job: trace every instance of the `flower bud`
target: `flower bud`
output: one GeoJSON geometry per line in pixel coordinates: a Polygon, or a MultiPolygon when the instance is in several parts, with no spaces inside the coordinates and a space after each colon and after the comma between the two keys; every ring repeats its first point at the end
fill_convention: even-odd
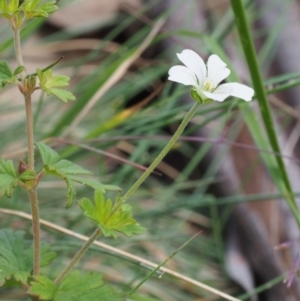
{"type": "Polygon", "coordinates": [[[19,175],[19,180],[23,182],[25,184],[25,188],[24,186],[21,186],[29,191],[35,188],[37,185],[39,181],[39,179],[35,171],[31,170],[27,164],[22,160],[20,160],[18,171],[19,175]]]}
{"type": "Polygon", "coordinates": [[[29,169],[29,166],[21,159],[19,163],[18,171],[19,175],[20,175],[25,172],[25,171],[29,169]]]}
{"type": "Polygon", "coordinates": [[[31,93],[30,94],[34,92],[36,85],[36,76],[32,75],[27,77],[24,80],[24,89],[27,93],[31,93]]]}

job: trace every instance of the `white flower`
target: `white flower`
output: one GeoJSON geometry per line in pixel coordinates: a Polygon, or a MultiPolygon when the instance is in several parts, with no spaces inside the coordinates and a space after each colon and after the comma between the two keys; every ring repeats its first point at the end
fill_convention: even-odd
{"type": "Polygon", "coordinates": [[[243,99],[246,101],[250,101],[254,94],[254,90],[247,86],[237,83],[226,83],[218,86],[218,84],[230,74],[230,70],[227,68],[225,63],[216,55],[212,55],[208,58],[207,67],[202,59],[198,54],[191,50],[186,49],[182,51],[182,53],[177,55],[179,59],[185,66],[173,66],[169,71],[169,80],[183,84],[188,86],[192,86],[202,100],[203,102],[209,99],[215,100],[220,102],[224,101],[227,97],[232,96],[243,99]]]}

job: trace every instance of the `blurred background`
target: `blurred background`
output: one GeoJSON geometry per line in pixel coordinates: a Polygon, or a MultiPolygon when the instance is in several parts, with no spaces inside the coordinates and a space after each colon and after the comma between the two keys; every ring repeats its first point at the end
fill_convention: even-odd
{"type": "MultiPolygon", "coordinates": [[[[64,104],[37,91],[34,95],[34,117],[36,141],[48,142],[63,157],[91,170],[101,183],[117,185],[126,192],[142,172],[140,165],[148,166],[167,142],[193,103],[187,87],[167,81],[167,73],[171,66],[180,63],[176,55],[186,49],[194,49],[205,61],[211,53],[217,54],[226,62],[231,72],[229,81],[237,81],[253,86],[236,28],[230,2],[221,0],[147,0],[61,0],[57,3],[60,9],[47,20],[39,19],[30,22],[22,32],[23,54],[27,72],[31,73],[52,63],[60,57],[65,57],[54,69],[54,73],[71,76],[70,90],[76,95],[76,101],[64,104]]],[[[260,300],[271,301],[300,300],[300,289],[297,268],[299,253],[299,231],[293,217],[272,179],[277,171],[266,167],[263,160],[276,155],[264,147],[267,140],[256,99],[250,103],[232,98],[222,103],[213,103],[201,107],[181,138],[157,169],[128,201],[139,223],[148,229],[143,235],[115,240],[101,237],[100,242],[159,264],[198,232],[203,232],[165,264],[167,268],[241,300],[260,300]],[[286,248],[280,248],[283,242],[289,242],[286,248]]],[[[295,0],[244,0],[245,5],[265,86],[270,102],[278,136],[295,195],[300,197],[299,152],[300,38],[300,2],[295,0]]],[[[105,281],[126,292],[149,273],[149,268],[138,261],[94,245],[77,267],[84,270],[95,270],[101,272],[105,281]]],[[[0,150],[2,158],[17,160],[26,158],[26,131],[23,99],[16,88],[6,88],[0,94],[0,150]]],[[[42,219],[87,236],[93,233],[93,226],[83,215],[76,201],[70,209],[66,209],[66,184],[48,175],[39,186],[39,197],[42,219]]],[[[198,301],[227,299],[196,284],[168,274],[156,273],[129,300],[144,301],[198,301]]],[[[25,230],[29,244],[31,236],[31,222],[13,213],[19,211],[30,213],[30,205],[24,192],[17,189],[12,198],[0,197],[0,227],[25,230]],[[16,210],[9,213],[3,209],[16,210]]],[[[45,271],[54,278],[82,244],[79,239],[42,225],[42,236],[60,256],[45,271]]],[[[0,59],[8,59],[15,67],[12,33],[5,19],[0,19],[0,59]]],[[[28,300],[23,291],[13,287],[1,287],[0,300],[28,300]]],[[[93,190],[78,185],[76,199],[86,196],[92,198],[93,190]]]]}

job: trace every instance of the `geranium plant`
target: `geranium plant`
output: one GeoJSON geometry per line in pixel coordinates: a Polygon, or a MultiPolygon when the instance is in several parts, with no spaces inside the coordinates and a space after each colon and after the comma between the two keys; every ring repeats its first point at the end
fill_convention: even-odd
{"type": "Polygon", "coordinates": [[[211,100],[222,101],[230,95],[242,98],[248,101],[252,99],[253,89],[237,83],[218,85],[230,72],[224,63],[215,54],[209,58],[207,67],[199,56],[191,50],[185,50],[177,56],[187,67],[177,66],[171,68],[169,72],[169,80],[192,86],[192,94],[196,102],[186,116],[170,141],[149,167],[123,196],[121,188],[113,185],[103,184],[89,177],[91,173],[84,168],[68,160],[61,158],[59,154],[49,146],[40,142],[35,142],[34,137],[32,106],[32,94],[39,90],[43,91],[49,96],[51,95],[65,103],[75,100],[75,96],[69,91],[64,89],[69,85],[69,76],[55,74],[53,69],[60,59],[48,66],[38,68],[35,73],[27,74],[25,65],[23,61],[20,39],[20,31],[28,20],[35,18],[46,18],[58,9],[55,1],[27,0],[20,2],[16,0],[0,0],[0,16],[6,18],[11,27],[14,40],[16,60],[18,64],[17,68],[13,70],[7,61],[0,61],[0,90],[10,85],[15,85],[24,99],[25,105],[28,149],[27,158],[16,167],[13,161],[0,159],[0,198],[4,195],[11,197],[17,185],[27,191],[31,207],[33,236],[32,241],[32,246],[27,248],[24,244],[24,232],[5,229],[0,229],[0,285],[6,285],[7,281],[13,279],[22,286],[32,300],[46,300],[61,301],[70,300],[111,301],[126,300],[126,295],[104,284],[100,274],[96,272],[89,272],[83,273],[73,268],[97,238],[102,235],[116,238],[121,234],[129,236],[140,234],[146,230],[132,217],[132,208],[126,202],[129,198],[151,173],[172,147],[187,125],[200,105],[211,100]],[[88,241],[81,247],[69,263],[55,279],[50,279],[47,275],[41,274],[40,268],[51,263],[57,257],[48,243],[41,241],[40,232],[38,192],[37,188],[47,173],[53,175],[66,182],[66,208],[71,207],[76,196],[76,191],[74,183],[79,183],[88,187],[94,191],[94,200],[85,197],[78,200],[79,206],[87,218],[94,222],[95,230],[88,241]],[[37,151],[41,158],[43,167],[38,170],[35,165],[37,151]],[[106,198],[106,191],[116,191],[115,199],[106,198]]]}

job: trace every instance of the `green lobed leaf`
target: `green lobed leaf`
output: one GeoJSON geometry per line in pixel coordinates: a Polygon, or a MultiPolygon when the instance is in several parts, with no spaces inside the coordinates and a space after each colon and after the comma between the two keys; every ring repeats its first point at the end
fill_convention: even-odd
{"type": "Polygon", "coordinates": [[[55,5],[57,1],[49,1],[39,6],[38,5],[40,4],[41,0],[26,0],[20,5],[20,9],[22,9],[24,13],[27,20],[36,17],[42,17],[46,18],[50,16],[48,15],[54,12],[59,8],[55,5]]]}
{"type": "Polygon", "coordinates": [[[1,230],[0,233],[0,285],[3,285],[6,279],[13,277],[18,281],[22,283],[26,283],[27,279],[30,274],[30,267],[24,267],[24,258],[25,258],[22,246],[23,244],[23,237],[24,233],[21,231],[14,232],[10,229],[5,230],[1,230]]]}
{"type": "Polygon", "coordinates": [[[2,0],[0,2],[0,14],[6,11],[7,9],[7,2],[2,0]]]}
{"type": "MultiPolygon", "coordinates": [[[[0,285],[3,285],[4,282],[9,279],[12,278],[24,284],[27,283],[27,280],[31,273],[33,265],[33,247],[25,248],[23,243],[24,231],[17,231],[15,232],[11,229],[2,229],[0,232],[0,285]]],[[[56,253],[50,251],[50,245],[43,243],[41,246],[41,266],[47,265],[56,257],[56,253]]]]}
{"type": "Polygon", "coordinates": [[[58,171],[64,175],[78,175],[76,174],[83,175],[91,175],[91,172],[85,169],[80,166],[75,164],[70,161],[64,159],[59,161],[54,165],[57,171],[58,171]]]}
{"type": "Polygon", "coordinates": [[[15,178],[17,178],[17,174],[13,164],[13,161],[11,160],[5,160],[1,158],[0,159],[0,173],[2,174],[6,174],[11,176],[15,178]]]}
{"type": "Polygon", "coordinates": [[[25,0],[23,4],[23,8],[24,6],[28,11],[33,10],[36,8],[41,1],[42,0],[25,0]]]}
{"type": "Polygon", "coordinates": [[[0,15],[8,19],[11,19],[14,14],[18,11],[19,4],[19,0],[8,0],[10,1],[4,0],[0,0],[0,15]]]}
{"type": "Polygon", "coordinates": [[[14,167],[13,162],[12,160],[4,160],[0,157],[0,197],[4,195],[5,194],[9,197],[11,197],[15,187],[18,185],[19,181],[16,171],[14,167]]]}
{"type": "MultiPolygon", "coordinates": [[[[67,203],[66,208],[69,208],[72,204],[74,198],[76,194],[76,190],[74,185],[72,181],[72,177],[75,173],[75,175],[81,174],[79,175],[90,175],[91,173],[87,170],[67,160],[61,160],[56,163],[56,164],[45,166],[45,170],[46,172],[59,177],[63,179],[66,182],[67,186],[67,203]]],[[[84,184],[85,179],[80,177],[76,177],[81,180],[79,182],[83,184],[84,184]]]]}
{"type": "Polygon", "coordinates": [[[85,216],[94,221],[95,221],[105,236],[111,236],[117,239],[118,235],[118,232],[122,233],[129,237],[135,234],[142,234],[146,229],[140,226],[132,216],[132,210],[130,205],[126,204],[120,204],[120,205],[115,202],[115,204],[109,199],[105,199],[105,198],[102,192],[97,190],[94,196],[94,204],[87,198],[82,198],[79,202],[80,207],[84,212],[85,216]]]}
{"type": "Polygon", "coordinates": [[[101,190],[103,193],[107,190],[113,191],[118,190],[118,191],[122,190],[118,187],[113,185],[106,185],[92,179],[87,179],[81,176],[91,175],[91,172],[85,169],[80,166],[75,164],[70,161],[64,159],[59,161],[60,158],[58,154],[52,149],[48,146],[42,143],[36,143],[37,148],[38,148],[42,158],[45,172],[61,178],[66,182],[67,186],[67,203],[66,208],[70,207],[76,194],[76,189],[73,182],[77,182],[81,184],[85,185],[94,189],[101,190]]]}
{"type": "Polygon", "coordinates": [[[54,1],[49,1],[46,3],[40,6],[40,10],[42,10],[48,14],[50,14],[56,11],[57,9],[58,11],[58,6],[54,5],[58,2],[56,0],[54,1]]]}
{"type": "Polygon", "coordinates": [[[119,187],[114,185],[111,185],[103,184],[95,180],[83,178],[84,177],[79,177],[74,175],[70,175],[69,178],[74,181],[82,184],[92,188],[95,190],[99,190],[104,193],[107,191],[119,191],[123,190],[119,187]]]}
{"type": "Polygon", "coordinates": [[[18,180],[6,175],[1,175],[0,173],[0,196],[1,198],[4,194],[9,198],[11,198],[14,191],[14,189],[18,184],[18,180]]]}
{"type": "Polygon", "coordinates": [[[57,292],[58,288],[49,278],[43,275],[38,275],[33,277],[35,281],[30,283],[30,287],[28,293],[28,294],[36,296],[40,297],[39,298],[39,300],[53,300],[53,299],[57,292]]]}
{"type": "Polygon", "coordinates": [[[42,158],[43,164],[44,166],[49,165],[55,164],[60,158],[59,154],[51,148],[48,146],[42,143],[35,143],[35,144],[39,151],[42,158]]]}
{"type": "Polygon", "coordinates": [[[71,100],[75,100],[76,99],[74,95],[70,92],[66,90],[58,88],[56,87],[64,87],[69,85],[69,80],[71,79],[67,76],[63,75],[57,75],[53,76],[52,73],[51,69],[49,69],[43,72],[42,70],[38,69],[37,68],[37,73],[40,80],[40,88],[47,93],[48,96],[52,94],[53,95],[59,99],[66,103],[71,100]]]}
{"type": "MultiPolygon", "coordinates": [[[[48,265],[57,257],[57,253],[53,251],[51,251],[51,245],[47,243],[43,242],[41,244],[41,254],[40,267],[43,267],[48,265]]],[[[30,258],[33,258],[34,251],[34,247],[33,244],[30,250],[30,258]]],[[[31,261],[30,264],[32,265],[31,261]]]]}
{"type": "MultiPolygon", "coordinates": [[[[76,99],[74,95],[69,91],[61,89],[56,88],[52,88],[51,90],[51,94],[65,103],[66,103],[70,100],[74,100],[76,99]]],[[[48,92],[47,94],[49,95],[48,92]]]]}
{"type": "Polygon", "coordinates": [[[19,0],[10,0],[8,3],[7,8],[7,12],[13,14],[18,8],[19,4],[19,0]]]}
{"type": "Polygon", "coordinates": [[[99,301],[97,300],[106,301],[121,301],[125,300],[125,296],[122,294],[117,292],[108,286],[104,285],[100,275],[95,272],[89,272],[83,275],[80,275],[79,271],[75,270],[68,274],[64,280],[60,284],[56,285],[49,279],[45,276],[40,275],[38,276],[34,276],[34,281],[30,283],[30,287],[28,292],[30,295],[37,296],[40,300],[67,301],[99,301]]]}
{"type": "Polygon", "coordinates": [[[7,85],[11,84],[14,80],[14,76],[12,71],[10,67],[7,62],[8,61],[2,60],[0,60],[0,89],[4,88],[7,85]]]}

